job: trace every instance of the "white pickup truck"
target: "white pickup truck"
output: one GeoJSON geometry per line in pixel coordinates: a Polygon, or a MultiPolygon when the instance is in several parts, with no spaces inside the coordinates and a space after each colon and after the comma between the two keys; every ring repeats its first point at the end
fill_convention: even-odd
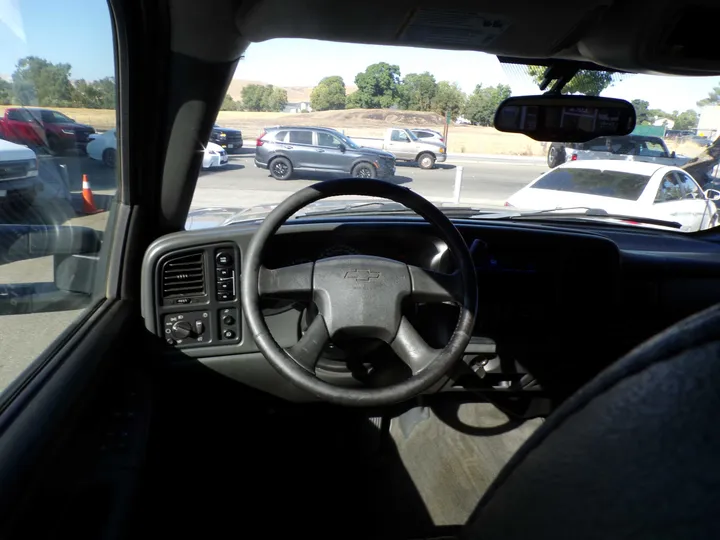
{"type": "Polygon", "coordinates": [[[664,165],[682,167],[692,158],[685,156],[678,156],[674,152],[670,152],[662,139],[658,137],[639,135],[628,135],[620,136],[599,137],[586,143],[553,143],[548,150],[548,164],[551,168],[568,161],[597,160],[616,160],[650,162],[664,165]]]}
{"type": "Polygon", "coordinates": [[[447,158],[447,147],[442,142],[426,139],[420,139],[408,129],[399,127],[387,128],[384,139],[372,138],[349,137],[360,146],[388,151],[394,155],[398,161],[416,162],[423,169],[432,169],[436,162],[444,162],[447,158]]]}
{"type": "Polygon", "coordinates": [[[24,204],[31,204],[35,197],[37,192],[42,189],[38,176],[39,163],[36,153],[27,146],[0,139],[0,204],[11,200],[15,200],[24,204]]]}

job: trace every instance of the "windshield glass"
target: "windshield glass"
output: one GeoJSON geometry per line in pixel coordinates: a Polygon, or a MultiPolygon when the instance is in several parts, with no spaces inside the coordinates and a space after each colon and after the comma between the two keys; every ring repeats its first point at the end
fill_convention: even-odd
{"type": "MultiPolygon", "coordinates": [[[[563,89],[570,93],[620,98],[634,103],[638,125],[628,137],[601,137],[585,143],[539,142],[519,134],[497,132],[492,125],[497,107],[506,97],[537,94],[545,67],[502,63],[494,56],[483,53],[286,39],[250,44],[237,68],[214,125],[234,130],[210,135],[210,140],[222,147],[226,154],[206,155],[190,211],[202,212],[205,225],[212,223],[210,208],[216,208],[218,225],[245,219],[260,219],[291,193],[323,180],[357,176],[380,179],[408,187],[442,208],[468,209],[467,215],[477,219],[515,216],[544,210],[536,219],[553,219],[547,209],[586,207],[639,218],[625,223],[626,227],[643,227],[643,218],[683,223],[674,233],[697,232],[718,224],[716,203],[706,189],[718,186],[716,160],[706,160],[701,168],[696,161],[720,135],[720,77],[687,77],[581,71],[563,89]],[[694,189],[683,188],[692,195],[671,198],[672,190],[658,197],[664,166],[679,175],[687,172],[694,189]],[[294,61],[287,66],[287,52],[292,51],[294,61]]],[[[341,205],[331,211],[396,212],[396,207],[341,205]]],[[[577,221],[579,227],[598,226],[597,222],[577,221]]],[[[346,201],[364,201],[363,197],[345,197],[346,201]]],[[[191,214],[187,228],[197,222],[191,214]]]]}
{"type": "Polygon", "coordinates": [[[41,111],[41,118],[43,122],[50,123],[73,123],[73,121],[68,117],[56,111],[41,111]]]}
{"type": "Polygon", "coordinates": [[[532,189],[538,189],[588,195],[592,195],[622,199],[636,202],[640,197],[648,184],[651,177],[639,174],[616,171],[606,171],[591,169],[561,169],[552,171],[541,178],[532,185],[532,189]]]}

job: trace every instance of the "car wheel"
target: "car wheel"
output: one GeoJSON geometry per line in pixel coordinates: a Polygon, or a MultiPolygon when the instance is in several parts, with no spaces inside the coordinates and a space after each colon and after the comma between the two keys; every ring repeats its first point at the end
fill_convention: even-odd
{"type": "Polygon", "coordinates": [[[367,163],[360,163],[355,166],[352,171],[352,176],[356,178],[370,179],[374,179],[376,177],[376,173],[375,169],[371,164],[367,163]]]}
{"type": "Polygon", "coordinates": [[[276,157],[270,162],[269,167],[270,172],[273,178],[280,180],[284,180],[289,179],[293,172],[293,168],[290,160],[284,157],[276,157]]]}
{"type": "Polygon", "coordinates": [[[418,163],[421,169],[432,169],[435,165],[435,158],[432,154],[426,153],[422,153],[418,158],[418,163]]]}
{"type": "Polygon", "coordinates": [[[103,151],[102,157],[102,161],[107,167],[111,168],[115,168],[116,164],[116,150],[112,148],[108,148],[103,151]]]}
{"type": "Polygon", "coordinates": [[[547,163],[550,168],[554,168],[556,167],[565,161],[565,152],[564,148],[558,148],[557,146],[551,145],[547,157],[547,163]]]}

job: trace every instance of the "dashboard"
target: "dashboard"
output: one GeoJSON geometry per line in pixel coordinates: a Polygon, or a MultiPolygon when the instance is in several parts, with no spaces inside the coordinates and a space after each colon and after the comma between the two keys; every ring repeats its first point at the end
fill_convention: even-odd
{"type": "MultiPolygon", "coordinates": [[[[720,301],[720,288],[711,285],[720,269],[717,240],[640,229],[529,223],[459,221],[455,222],[471,250],[478,279],[480,303],[475,331],[465,357],[465,365],[432,392],[500,391],[499,380],[516,389],[518,380],[528,380],[558,401],[564,398],[617,358],[657,332],[688,315],[720,301]],[[464,368],[481,361],[485,380],[464,368]]],[[[242,259],[257,225],[241,225],[176,233],[159,239],[146,251],[142,280],[142,308],[147,330],[157,337],[169,366],[197,364],[262,391],[293,401],[313,400],[281,377],[260,354],[243,319],[239,295],[242,259]]],[[[452,253],[429,225],[418,219],[400,217],[373,220],[345,218],[293,222],[281,228],[267,245],[263,256],[266,267],[275,268],[341,255],[364,254],[390,258],[438,272],[451,273],[456,269],[452,253]]],[[[377,343],[359,343],[347,348],[330,345],[319,365],[319,376],[345,384],[368,383],[363,377],[368,363],[389,364],[387,347],[377,343]]],[[[263,304],[263,313],[274,338],[284,348],[295,344],[313,317],[313,303],[296,299],[271,298],[263,304]]],[[[457,308],[449,303],[407,306],[407,315],[430,346],[441,347],[446,343],[457,319],[457,308]]]]}

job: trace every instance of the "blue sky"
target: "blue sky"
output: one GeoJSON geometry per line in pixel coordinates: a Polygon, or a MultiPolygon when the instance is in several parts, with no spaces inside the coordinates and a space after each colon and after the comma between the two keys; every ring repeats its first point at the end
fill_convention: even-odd
{"type": "MultiPolygon", "coordinates": [[[[478,52],[462,52],[321,42],[309,40],[280,40],[251,44],[236,73],[236,78],[262,81],[281,86],[314,86],[323,76],[340,75],[350,85],[356,74],[370,64],[382,61],[399,65],[402,75],[415,72],[431,71],[437,79],[459,83],[464,91],[469,92],[477,85],[510,84],[514,95],[537,93],[537,88],[516,68],[503,68],[495,57],[478,52]],[[288,62],[288,55],[292,55],[294,61],[288,62]]],[[[72,64],[72,78],[95,79],[113,75],[113,54],[110,21],[107,5],[103,0],[0,0],[0,76],[10,76],[18,59],[28,55],[40,56],[52,62],[66,62],[72,64]]],[[[691,108],[716,85],[720,85],[720,77],[701,78],[628,75],[602,94],[630,100],[637,98],[649,100],[651,108],[682,111],[691,108]]]]}

